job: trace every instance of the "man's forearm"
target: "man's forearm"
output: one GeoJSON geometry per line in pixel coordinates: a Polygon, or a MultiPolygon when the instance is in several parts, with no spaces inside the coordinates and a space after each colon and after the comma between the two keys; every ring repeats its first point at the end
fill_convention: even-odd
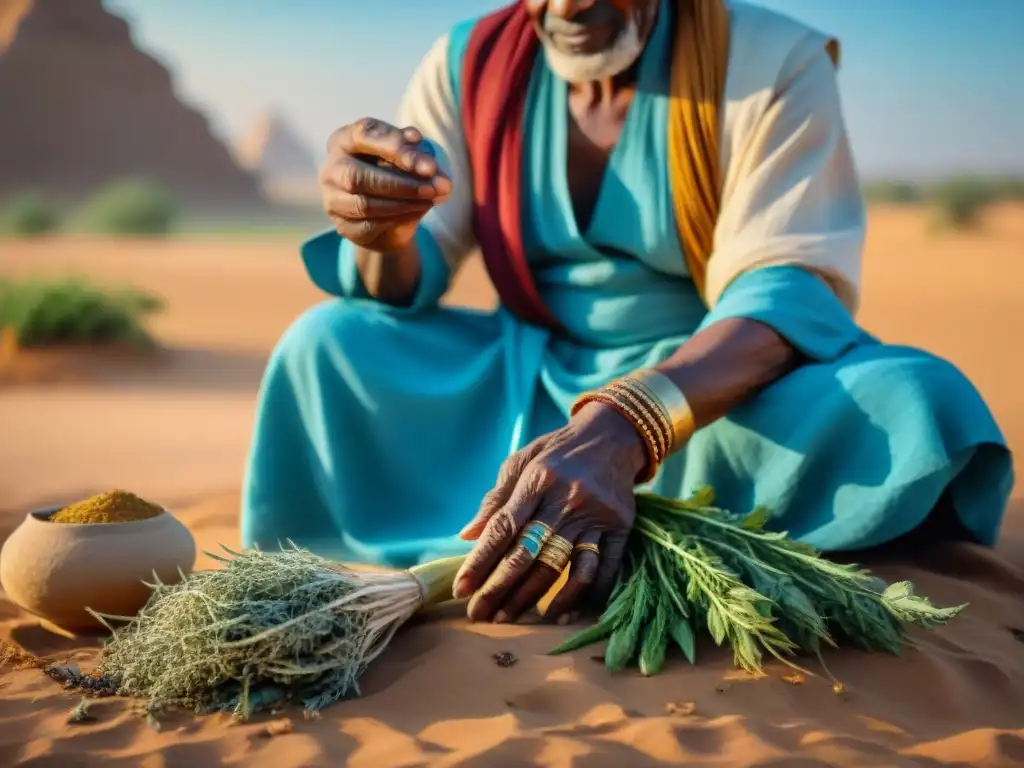
{"type": "Polygon", "coordinates": [[[800,353],[772,328],[759,322],[743,318],[728,318],[712,324],[695,335],[657,368],[675,383],[685,395],[694,414],[696,426],[701,427],[722,417],[766,386],[790,372],[800,364],[800,353]]]}
{"type": "Polygon", "coordinates": [[[399,307],[409,306],[413,301],[421,279],[421,259],[415,240],[411,240],[407,245],[398,250],[386,253],[357,248],[355,252],[355,257],[358,271],[367,290],[372,297],[382,302],[399,307]]]}

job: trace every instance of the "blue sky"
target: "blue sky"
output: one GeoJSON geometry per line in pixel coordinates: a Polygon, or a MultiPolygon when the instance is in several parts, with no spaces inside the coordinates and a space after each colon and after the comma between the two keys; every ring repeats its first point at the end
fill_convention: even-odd
{"type": "MultiPolygon", "coordinates": [[[[282,112],[317,151],[333,128],[363,115],[391,118],[410,73],[435,38],[456,22],[505,4],[500,0],[105,0],[107,6],[130,19],[137,43],[172,68],[180,95],[207,112],[220,136],[235,137],[258,115],[270,108],[282,112]]],[[[848,122],[859,166],[866,177],[923,177],[961,171],[1024,172],[1024,0],[754,0],[840,37],[845,51],[840,79],[848,122]]]]}

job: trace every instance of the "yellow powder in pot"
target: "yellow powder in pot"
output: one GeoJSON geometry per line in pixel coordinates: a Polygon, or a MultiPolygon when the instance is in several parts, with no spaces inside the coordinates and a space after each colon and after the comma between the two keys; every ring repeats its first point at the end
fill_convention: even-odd
{"type": "Polygon", "coordinates": [[[73,504],[58,511],[50,517],[50,522],[68,524],[99,524],[137,521],[157,516],[163,512],[162,508],[126,491],[113,490],[73,504]]]}

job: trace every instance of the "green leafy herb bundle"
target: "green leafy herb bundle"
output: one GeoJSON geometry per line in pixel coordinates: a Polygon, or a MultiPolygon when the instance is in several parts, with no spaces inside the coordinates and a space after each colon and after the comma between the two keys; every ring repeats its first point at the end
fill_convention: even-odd
{"type": "Polygon", "coordinates": [[[645,676],[661,671],[670,644],[677,645],[692,664],[696,658],[696,636],[706,629],[716,644],[730,646],[737,666],[754,674],[762,673],[766,653],[796,667],[789,657],[801,652],[819,655],[823,646],[836,646],[836,635],[864,650],[900,653],[908,626],[931,628],[945,624],[960,614],[967,606],[941,608],[915,593],[911,582],[899,582],[888,586],[862,567],[829,561],[808,545],[764,528],[772,516],[762,507],[743,517],[714,507],[714,492],[707,487],[688,500],[674,500],[650,494],[638,494],[636,525],[610,602],[596,624],[580,632],[552,651],[561,654],[606,639],[605,662],[610,670],[620,670],[635,662],[645,676]]]}

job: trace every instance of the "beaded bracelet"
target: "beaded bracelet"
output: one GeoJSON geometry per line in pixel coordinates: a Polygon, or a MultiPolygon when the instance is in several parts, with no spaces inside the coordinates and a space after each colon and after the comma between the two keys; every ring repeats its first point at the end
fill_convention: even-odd
{"type": "Polygon", "coordinates": [[[638,386],[636,382],[628,377],[624,377],[615,381],[608,385],[608,389],[620,394],[630,402],[638,407],[647,419],[659,441],[662,457],[667,456],[671,451],[673,440],[673,434],[670,421],[665,411],[656,400],[644,389],[638,386]]]}

